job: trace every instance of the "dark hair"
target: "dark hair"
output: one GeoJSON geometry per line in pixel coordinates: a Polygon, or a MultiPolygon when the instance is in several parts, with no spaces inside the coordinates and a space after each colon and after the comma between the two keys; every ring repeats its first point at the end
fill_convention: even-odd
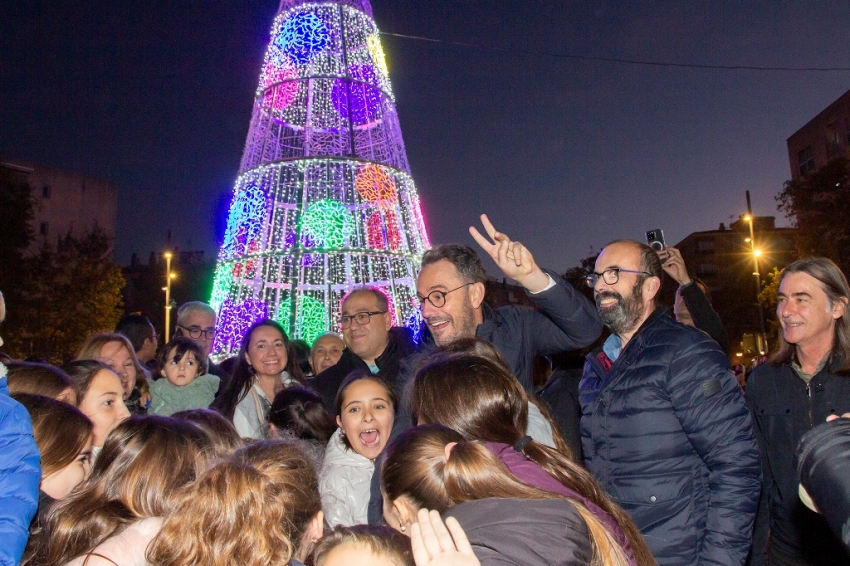
{"type": "Polygon", "coordinates": [[[386,294],[377,288],[369,286],[362,286],[354,289],[347,293],[343,298],[340,304],[340,309],[341,311],[348,299],[355,295],[363,293],[370,294],[376,299],[379,310],[389,311],[389,302],[386,294]]]}
{"type": "Polygon", "coordinates": [[[114,371],[105,364],[96,360],[89,359],[73,360],[65,364],[62,368],[75,384],[77,392],[77,405],[79,406],[85,397],[94,378],[100,371],[105,370],[114,374],[114,371]]]}
{"type": "Polygon", "coordinates": [[[58,368],[48,364],[25,362],[12,362],[6,365],[8,370],[7,379],[7,385],[11,394],[22,393],[44,396],[56,399],[66,390],[70,388],[77,395],[77,386],[67,373],[58,368]]]}
{"type": "Polygon", "coordinates": [[[136,353],[143,347],[145,340],[152,339],[155,334],[155,331],[152,324],[148,318],[140,314],[129,314],[122,317],[116,325],[114,332],[119,333],[128,338],[136,353]]]}
{"type": "Polygon", "coordinates": [[[352,526],[337,526],[332,533],[323,537],[318,544],[313,554],[313,565],[322,566],[329,553],[338,546],[348,544],[367,546],[373,554],[387,558],[394,564],[401,566],[414,566],[410,538],[399,532],[387,526],[379,525],[356,525],[352,526]]]}
{"type": "Polygon", "coordinates": [[[227,454],[242,446],[243,442],[233,424],[216,411],[202,408],[184,410],[173,413],[171,417],[191,422],[205,430],[209,435],[215,450],[219,455],[227,454]]]}
{"type": "Polygon", "coordinates": [[[177,506],[179,489],[194,480],[207,464],[207,456],[210,452],[210,442],[206,433],[194,424],[172,418],[152,416],[132,416],[109,434],[102,451],[95,461],[90,476],[70,495],[53,506],[43,523],[43,529],[33,542],[26,564],[49,566],[64,564],[75,557],[90,551],[134,521],[144,518],[165,516],[177,506]]]}
{"type": "Polygon", "coordinates": [[[426,424],[406,430],[388,446],[381,474],[382,489],[390,503],[405,495],[416,507],[432,509],[442,513],[463,502],[490,498],[521,499],[556,499],[569,501],[584,520],[588,529],[589,541],[596,559],[590,564],[626,564],[626,552],[605,525],[582,502],[529,485],[519,480],[483,445],[466,440],[456,432],[440,424],[426,424]],[[457,443],[447,454],[446,447],[451,443],[457,443]]]}
{"type": "Polygon", "coordinates": [[[308,374],[311,370],[309,362],[310,352],[310,345],[305,340],[299,339],[292,339],[290,343],[292,351],[295,356],[297,364],[303,374],[308,374]]]}
{"type": "MultiPolygon", "coordinates": [[[[781,271],[779,277],[779,284],[788,275],[794,273],[804,273],[816,279],[827,296],[831,307],[836,301],[842,301],[846,304],[844,313],[835,323],[835,334],[831,356],[841,356],[841,370],[850,370],[850,307],[847,303],[850,298],[850,290],[846,277],[838,266],[830,259],[823,257],[809,257],[792,262],[781,271]]],[[[780,330],[778,337],[778,346],[769,356],[768,361],[773,364],[781,364],[790,363],[796,357],[796,349],[794,345],[786,342],[780,330]]]]}
{"type": "Polygon", "coordinates": [[[323,445],[327,444],[337,427],[335,422],[326,409],[320,395],[304,387],[294,386],[280,391],[275,397],[267,417],[268,423],[278,428],[291,431],[298,438],[304,440],[315,440],[323,445]]]}
{"type": "Polygon", "coordinates": [[[192,353],[198,365],[198,375],[202,375],[205,371],[207,366],[207,357],[199,345],[194,341],[187,337],[179,336],[174,338],[163,347],[159,351],[157,355],[157,374],[164,377],[164,371],[170,355],[174,350],[174,362],[178,362],[188,353],[192,353]]]}
{"type": "MultiPolygon", "coordinates": [[[[355,370],[348,374],[339,387],[335,400],[336,414],[342,415],[342,407],[347,389],[354,383],[361,380],[370,380],[380,385],[386,390],[388,399],[392,406],[394,413],[398,410],[398,398],[393,388],[381,377],[366,370],[355,370]]],[[[346,448],[352,449],[349,441],[346,435],[342,433],[341,440],[346,448]]]]}
{"type": "Polygon", "coordinates": [[[73,406],[49,397],[25,393],[13,393],[12,397],[26,408],[32,421],[33,434],[41,457],[42,479],[64,468],[73,462],[92,438],[93,424],[80,410],[73,406]]]}
{"type": "Polygon", "coordinates": [[[467,283],[485,283],[487,278],[486,273],[479,257],[475,250],[469,246],[458,244],[443,244],[432,248],[426,251],[422,257],[421,266],[423,268],[428,265],[444,260],[448,261],[454,265],[463,280],[467,283]]]}
{"type": "Polygon", "coordinates": [[[291,349],[290,340],[282,326],[276,321],[269,319],[264,319],[253,324],[246,332],[241,342],[232,376],[229,382],[210,407],[220,413],[232,422],[236,406],[249,392],[253,385],[255,372],[246,359],[246,355],[253,332],[260,327],[270,327],[279,331],[283,339],[284,344],[287,350],[287,362],[285,369],[295,381],[303,383],[303,375],[298,366],[294,354],[291,349]]]}
{"type": "MultiPolygon", "coordinates": [[[[507,368],[489,359],[474,355],[458,353],[438,355],[416,373],[411,392],[411,408],[414,418],[429,423],[439,423],[457,431],[464,439],[513,445],[525,435],[528,418],[528,399],[522,386],[507,368]]],[[[638,560],[651,556],[634,523],[622,509],[609,499],[602,488],[588,472],[569,458],[568,454],[531,440],[521,452],[562,484],[592,501],[615,519],[627,535],[638,560]]]]}

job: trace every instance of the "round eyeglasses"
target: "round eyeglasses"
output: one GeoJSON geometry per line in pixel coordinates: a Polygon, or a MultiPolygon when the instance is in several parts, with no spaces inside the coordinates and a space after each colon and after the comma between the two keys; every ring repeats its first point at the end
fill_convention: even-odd
{"type": "Polygon", "coordinates": [[[619,282],[620,272],[629,273],[641,274],[651,276],[651,272],[631,270],[619,268],[609,268],[600,273],[594,272],[586,276],[586,282],[589,287],[594,287],[600,278],[608,285],[613,285],[619,282]]]}
{"type": "Polygon", "coordinates": [[[447,291],[434,290],[424,297],[417,294],[417,296],[420,302],[420,311],[426,300],[436,308],[440,308],[444,306],[446,302],[446,296],[450,293],[475,283],[471,282],[447,291]]]}

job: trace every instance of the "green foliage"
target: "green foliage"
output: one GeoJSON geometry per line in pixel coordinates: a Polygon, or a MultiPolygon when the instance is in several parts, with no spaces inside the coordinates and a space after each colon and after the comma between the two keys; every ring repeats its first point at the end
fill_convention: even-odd
{"type": "Polygon", "coordinates": [[[54,362],[61,362],[71,358],[82,343],[91,333],[101,330],[112,330],[123,312],[122,289],[125,283],[121,270],[109,257],[111,252],[110,239],[101,229],[95,228],[78,238],[68,235],[60,238],[56,249],[45,244],[36,255],[25,258],[23,263],[24,283],[14,301],[7,302],[7,310],[16,314],[3,331],[10,353],[20,356],[37,355],[54,362]]]}
{"type": "Polygon", "coordinates": [[[768,344],[775,344],[778,337],[779,327],[779,322],[775,314],[777,306],[777,297],[779,289],[780,273],[780,269],[775,266],[770,273],[766,274],[762,282],[762,289],[758,295],[758,299],[763,308],[767,325],[766,330],[768,344]]]}
{"type": "Polygon", "coordinates": [[[847,273],[850,266],[850,160],[842,157],[831,161],[817,171],[798,179],[786,182],[784,189],[777,197],[779,211],[785,212],[787,218],[793,222],[797,229],[797,246],[798,258],[815,255],[828,257],[834,261],[847,273]]]}

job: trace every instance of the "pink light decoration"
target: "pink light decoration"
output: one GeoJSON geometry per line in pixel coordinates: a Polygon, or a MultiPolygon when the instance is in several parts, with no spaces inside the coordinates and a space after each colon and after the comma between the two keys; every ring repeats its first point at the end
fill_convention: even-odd
{"type": "Polygon", "coordinates": [[[260,87],[263,91],[262,104],[265,108],[282,111],[290,106],[298,95],[299,83],[295,80],[298,74],[295,66],[287,55],[276,49],[272,48],[262,74],[260,87]]]}

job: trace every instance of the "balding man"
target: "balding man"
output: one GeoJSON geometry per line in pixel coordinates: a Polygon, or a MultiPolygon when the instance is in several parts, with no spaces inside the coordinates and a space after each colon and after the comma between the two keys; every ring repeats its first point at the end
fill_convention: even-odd
{"type": "Polygon", "coordinates": [[[611,497],[631,515],[660,566],[690,564],[727,566],[744,564],[750,547],[752,528],[759,496],[760,459],[749,414],[726,357],[716,342],[702,332],[671,320],[655,302],[661,283],[662,267],[656,252],[645,244],[621,239],[606,246],[596,261],[595,272],[588,276],[601,320],[612,332],[602,347],[588,355],[580,388],[582,411],[582,443],[586,466],[611,497]]]}
{"type": "Polygon", "coordinates": [[[309,385],[322,395],[324,403],[332,415],[336,414],[335,398],[340,385],[347,375],[357,369],[367,370],[384,378],[390,385],[395,386],[401,361],[415,350],[410,331],[404,327],[393,327],[387,296],[376,288],[364,287],[350,292],[344,299],[341,306],[341,324],[343,337],[346,347],[336,364],[317,375],[309,385]]]}

